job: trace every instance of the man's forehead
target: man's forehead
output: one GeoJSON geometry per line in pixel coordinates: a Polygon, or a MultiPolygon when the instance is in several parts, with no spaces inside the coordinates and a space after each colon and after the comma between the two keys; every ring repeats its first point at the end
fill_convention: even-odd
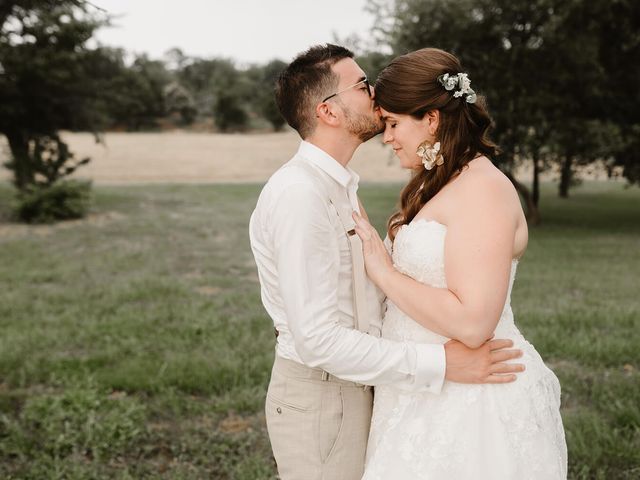
{"type": "Polygon", "coordinates": [[[351,58],[344,58],[335,63],[332,68],[333,68],[334,72],[338,74],[341,82],[348,83],[354,83],[360,80],[366,76],[365,72],[361,69],[359,65],[351,58]]]}

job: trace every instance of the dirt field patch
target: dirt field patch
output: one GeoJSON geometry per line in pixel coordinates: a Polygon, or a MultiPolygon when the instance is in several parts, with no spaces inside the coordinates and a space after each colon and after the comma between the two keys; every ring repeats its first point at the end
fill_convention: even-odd
{"type": "MultiPolygon", "coordinates": [[[[179,183],[219,183],[264,182],[280,166],[292,157],[299,145],[299,136],[290,130],[281,133],[219,134],[178,131],[159,133],[108,133],[104,135],[104,144],[96,144],[93,135],[86,133],[64,133],[63,137],[78,158],[91,157],[91,163],[78,171],[78,178],[89,178],[98,184],[179,183]]],[[[408,177],[408,173],[402,170],[390,147],[383,145],[381,137],[377,137],[363,145],[357,150],[350,166],[361,175],[364,182],[404,182],[408,177]]],[[[6,139],[0,136],[0,164],[8,158],[6,139]]],[[[585,172],[584,178],[603,180],[606,176],[602,169],[595,169],[591,174],[585,172]]],[[[525,167],[516,172],[516,176],[528,183],[531,178],[531,170],[525,167]]],[[[10,172],[0,167],[0,180],[10,179],[10,172]]],[[[553,171],[543,174],[543,180],[550,180],[558,176],[553,171]]]]}
{"type": "MultiPolygon", "coordinates": [[[[299,138],[294,131],[280,133],[246,134],[219,134],[178,132],[156,133],[108,133],[104,135],[105,144],[96,144],[93,135],[86,133],[65,133],[63,137],[78,158],[88,156],[92,158],[91,163],[79,170],[78,177],[93,179],[97,184],[158,183],[263,182],[280,166],[292,157],[298,148],[299,138]]],[[[391,149],[386,147],[376,138],[359,148],[351,165],[367,181],[402,181],[407,176],[398,166],[391,149]]],[[[7,160],[6,142],[2,136],[0,143],[3,147],[0,156],[1,161],[7,160]]],[[[0,179],[10,179],[9,172],[0,168],[0,179]]]]}

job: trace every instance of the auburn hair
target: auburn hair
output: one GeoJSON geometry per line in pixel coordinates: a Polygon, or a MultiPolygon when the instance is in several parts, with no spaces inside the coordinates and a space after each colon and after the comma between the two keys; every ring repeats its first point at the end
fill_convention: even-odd
{"type": "Polygon", "coordinates": [[[498,149],[488,136],[492,123],[483,97],[478,96],[475,103],[468,103],[464,95],[457,98],[453,96],[454,90],[448,92],[438,80],[439,76],[446,73],[453,75],[463,72],[460,62],[454,55],[439,49],[425,48],[395,58],[378,76],[375,86],[375,100],[379,106],[392,113],[409,115],[421,120],[428,111],[439,110],[439,124],[435,135],[441,146],[441,151],[445,163],[428,171],[420,165],[400,194],[400,209],[390,217],[387,227],[389,236],[392,242],[399,227],[410,222],[427,202],[431,199],[453,178],[463,170],[471,160],[480,155],[494,157],[498,149]]]}

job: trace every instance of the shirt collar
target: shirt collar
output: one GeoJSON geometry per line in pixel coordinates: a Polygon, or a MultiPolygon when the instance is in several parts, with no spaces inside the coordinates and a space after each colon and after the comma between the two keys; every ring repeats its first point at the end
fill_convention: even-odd
{"type": "Polygon", "coordinates": [[[320,148],[310,143],[303,140],[300,145],[297,154],[309,161],[320,169],[345,188],[352,188],[357,190],[360,178],[358,174],[348,167],[344,167],[336,160],[320,148]]]}

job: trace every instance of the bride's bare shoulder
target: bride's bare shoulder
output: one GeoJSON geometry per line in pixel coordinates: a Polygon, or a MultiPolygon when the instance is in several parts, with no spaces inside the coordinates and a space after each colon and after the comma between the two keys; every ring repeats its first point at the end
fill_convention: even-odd
{"type": "Polygon", "coordinates": [[[470,162],[463,170],[460,175],[458,182],[458,193],[467,198],[472,197],[478,200],[483,199],[503,202],[508,199],[515,202],[519,205],[518,194],[509,178],[486,157],[478,157],[470,162]]]}
{"type": "Polygon", "coordinates": [[[460,175],[460,183],[464,183],[466,188],[483,188],[490,187],[511,190],[515,191],[512,183],[509,179],[499,168],[495,166],[491,160],[483,156],[473,160],[464,168],[460,175]]]}

